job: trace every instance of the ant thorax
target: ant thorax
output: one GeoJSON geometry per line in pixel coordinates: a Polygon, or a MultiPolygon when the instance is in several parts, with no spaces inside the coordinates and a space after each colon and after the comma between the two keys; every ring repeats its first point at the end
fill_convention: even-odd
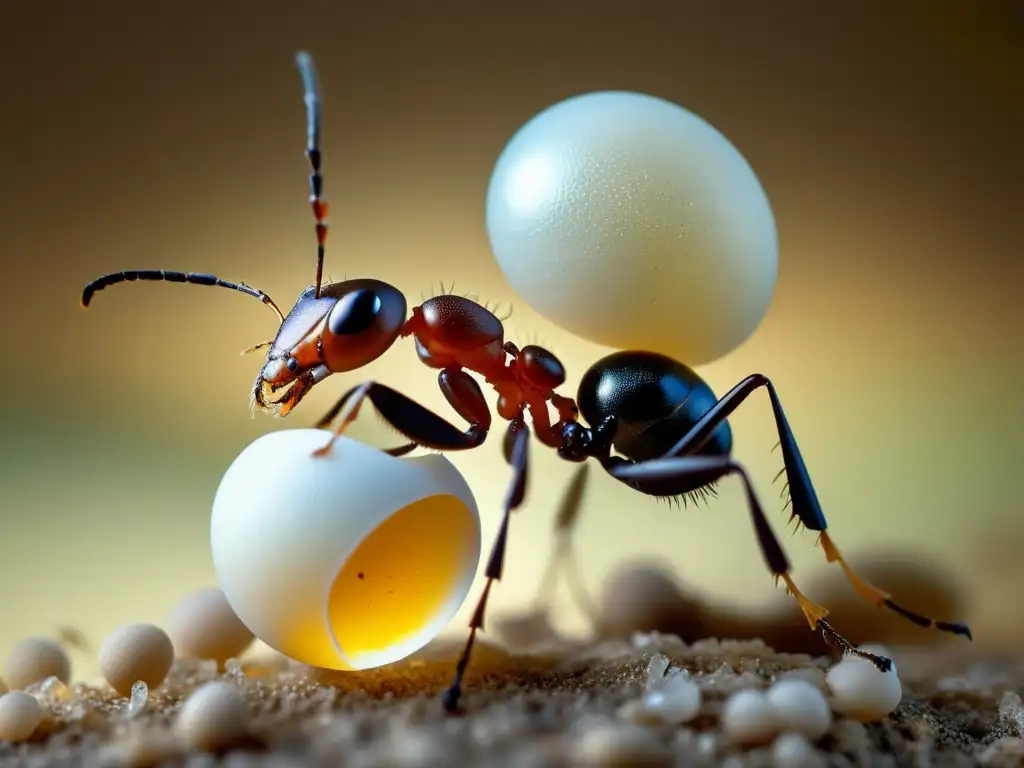
{"type": "Polygon", "coordinates": [[[420,360],[428,366],[440,369],[452,367],[463,368],[482,375],[489,384],[508,380],[506,353],[503,346],[504,330],[501,321],[487,309],[469,298],[453,295],[442,295],[431,298],[414,308],[401,333],[402,337],[413,336],[420,360]]]}

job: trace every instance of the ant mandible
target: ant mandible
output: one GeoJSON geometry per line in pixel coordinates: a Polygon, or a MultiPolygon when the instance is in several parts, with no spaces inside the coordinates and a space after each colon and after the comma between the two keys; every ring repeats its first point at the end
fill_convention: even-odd
{"type": "Polygon", "coordinates": [[[581,378],[576,401],[554,391],[565,383],[566,373],[558,358],[536,344],[520,348],[504,339],[503,322],[490,311],[468,297],[446,294],[424,301],[407,316],[407,299],[396,287],[369,277],[322,284],[327,225],[321,168],[321,94],[312,57],[301,51],[296,57],[304,88],[307,119],[307,154],[317,246],[316,283],[303,291],[286,317],[265,292],[205,274],[152,270],[131,270],[104,275],[85,286],[80,303],[87,308],[97,291],[125,281],[163,281],[225,287],[256,297],[271,308],[281,321],[275,338],[246,351],[269,348],[252,391],[251,407],[281,417],[288,415],[315,385],[334,373],[357,370],[383,355],[400,338],[412,337],[421,363],[438,370],[438,385],[450,406],[469,426],[460,428],[394,389],[371,380],[352,388],[316,423],[319,428],[332,428],[332,436],[315,454],[326,455],[367,401],[410,442],[387,452],[400,457],[419,446],[441,451],[468,450],[484,444],[493,423],[490,408],[474,373],[497,392],[497,414],[508,422],[503,451],[514,475],[504,500],[502,521],[486,566],[486,581],[471,620],[468,639],[442,703],[450,711],[456,710],[477,631],[482,631],[490,588],[502,575],[510,517],[525,497],[530,434],[572,463],[595,458],[609,475],[643,494],[668,498],[707,492],[726,475],[735,475],[743,483],[755,533],[767,566],[797,600],[812,630],[821,630],[826,641],[872,661],[883,672],[891,668],[891,660],[858,651],[825,620],[828,611],[801,594],[790,575],[790,563],[776,537],[744,467],[731,457],[732,433],[727,419],[755,390],[766,390],[774,413],[794,519],[818,535],[827,560],[839,564],[858,595],[917,624],[971,637],[967,625],[933,620],[898,606],[886,593],[865,581],[849,566],[827,532],[827,522],[773,383],[760,373],[745,378],[720,399],[690,367],[663,355],[646,351],[618,351],[598,361],[581,378]],[[558,413],[552,424],[548,404],[558,413]]]}

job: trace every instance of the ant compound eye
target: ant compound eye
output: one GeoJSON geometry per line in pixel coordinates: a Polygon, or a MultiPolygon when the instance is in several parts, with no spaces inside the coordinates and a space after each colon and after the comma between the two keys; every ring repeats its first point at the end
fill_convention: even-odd
{"type": "Polygon", "coordinates": [[[332,333],[342,335],[353,335],[358,334],[370,328],[375,322],[381,307],[381,299],[373,290],[360,289],[351,292],[339,299],[332,310],[328,319],[328,328],[332,333]]]}
{"type": "Polygon", "coordinates": [[[286,361],[286,366],[288,370],[293,372],[297,371],[299,365],[297,360],[295,357],[291,357],[286,361]]]}

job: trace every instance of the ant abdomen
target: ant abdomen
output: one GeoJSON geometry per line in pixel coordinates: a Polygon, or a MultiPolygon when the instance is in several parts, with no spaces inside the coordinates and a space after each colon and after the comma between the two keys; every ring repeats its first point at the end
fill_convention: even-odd
{"type": "MultiPolygon", "coordinates": [[[[599,424],[607,417],[615,416],[617,426],[613,445],[617,452],[634,461],[644,461],[665,455],[719,400],[708,384],[693,370],[670,357],[646,351],[623,351],[611,354],[594,363],[582,377],[578,390],[577,403],[581,414],[591,426],[599,424]]],[[[723,421],[714,431],[698,453],[705,455],[728,455],[732,447],[732,434],[728,422],[723,421]]]]}

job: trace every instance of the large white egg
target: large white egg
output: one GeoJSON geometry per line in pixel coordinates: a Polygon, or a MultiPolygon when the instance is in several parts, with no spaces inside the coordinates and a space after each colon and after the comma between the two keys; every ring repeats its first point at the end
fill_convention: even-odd
{"type": "Polygon", "coordinates": [[[339,670],[366,669],[400,660],[426,645],[449,623],[465,599],[476,574],[481,552],[480,518],[474,497],[464,478],[447,459],[439,455],[400,459],[353,440],[340,438],[326,457],[312,456],[330,438],[330,432],[316,429],[274,431],[257,439],[238,456],[223,477],[214,500],[211,525],[211,545],[215,570],[221,587],[233,610],[257,638],[290,658],[317,667],[339,670]]]}
{"type": "Polygon", "coordinates": [[[766,193],[748,162],[732,143],[704,119],[668,101],[636,92],[593,92],[562,101],[537,114],[513,136],[496,162],[486,198],[486,224],[492,251],[514,290],[540,314],[580,337],[613,348],[658,350],[694,366],[722,357],[744,342],[763,320],[773,297],[778,268],[778,239],[774,217],[766,193]]]}

